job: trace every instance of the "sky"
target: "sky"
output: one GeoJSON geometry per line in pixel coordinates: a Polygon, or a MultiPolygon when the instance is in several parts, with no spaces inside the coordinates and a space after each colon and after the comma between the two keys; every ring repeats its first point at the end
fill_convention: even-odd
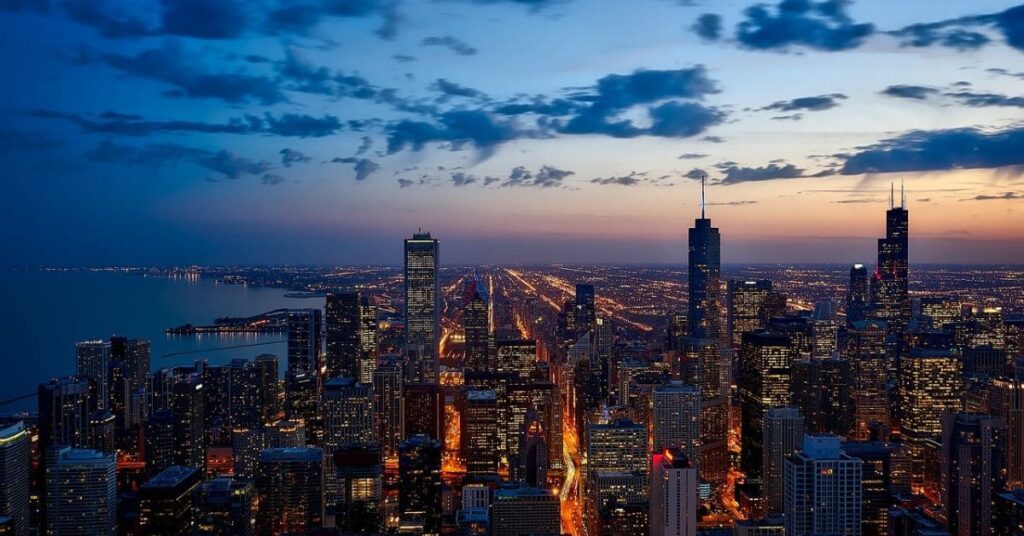
{"type": "Polygon", "coordinates": [[[441,240],[442,263],[682,263],[686,255],[686,231],[700,211],[700,176],[707,176],[707,214],[722,231],[724,263],[872,262],[892,189],[903,189],[910,214],[912,263],[1024,263],[1024,4],[1002,1],[668,0],[0,0],[0,156],[2,265],[401,263],[401,239],[422,228],[441,240]]]}

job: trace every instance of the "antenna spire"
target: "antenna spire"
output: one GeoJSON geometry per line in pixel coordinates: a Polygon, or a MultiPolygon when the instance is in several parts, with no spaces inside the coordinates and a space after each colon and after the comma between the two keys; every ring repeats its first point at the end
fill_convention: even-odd
{"type": "Polygon", "coordinates": [[[904,182],[902,178],[901,179],[901,208],[904,209],[906,208],[905,192],[904,187],[904,182]]]}
{"type": "Polygon", "coordinates": [[[705,219],[705,210],[706,206],[705,197],[705,175],[701,174],[701,219],[705,219]]]}
{"type": "Polygon", "coordinates": [[[891,188],[890,197],[890,209],[891,211],[894,207],[894,183],[890,183],[891,188]]]}

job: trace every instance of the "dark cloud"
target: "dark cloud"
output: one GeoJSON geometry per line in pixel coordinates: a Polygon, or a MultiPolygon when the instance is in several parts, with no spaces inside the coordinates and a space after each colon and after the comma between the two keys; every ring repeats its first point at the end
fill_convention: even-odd
{"type": "Polygon", "coordinates": [[[847,0],[827,0],[818,2],[811,0],[782,0],[773,8],[764,4],[753,5],[744,11],[745,19],[736,27],[736,39],[746,47],[763,50],[784,50],[796,47],[803,47],[826,51],[838,51],[857,47],[875,31],[871,23],[855,23],[846,12],[847,0]]]}
{"type": "Polygon", "coordinates": [[[554,5],[568,2],[570,0],[467,0],[474,3],[481,4],[496,4],[505,3],[521,5],[528,7],[533,12],[537,12],[554,5]]]}
{"type": "Polygon", "coordinates": [[[45,109],[36,109],[26,113],[33,117],[69,121],[86,132],[112,135],[135,136],[144,136],[166,132],[188,132],[214,134],[272,134],[280,136],[303,137],[319,137],[335,133],[342,128],[340,120],[333,116],[316,117],[297,114],[284,114],[276,117],[268,113],[262,118],[252,115],[232,119],[225,123],[207,123],[181,120],[161,121],[149,121],[138,115],[113,112],[105,112],[94,119],[86,116],[45,109]]]}
{"type": "Polygon", "coordinates": [[[601,178],[593,178],[590,182],[594,184],[605,185],[611,185],[634,186],[639,184],[644,181],[644,176],[635,172],[631,172],[630,174],[623,176],[616,176],[601,178]]]}
{"type": "Polygon", "coordinates": [[[137,37],[151,35],[152,31],[149,26],[138,14],[128,13],[118,13],[109,0],[64,0],[63,6],[69,18],[75,22],[92,27],[105,37],[112,39],[130,37],[137,37]]]}
{"type": "Polygon", "coordinates": [[[18,12],[23,11],[34,11],[44,13],[49,10],[49,4],[48,0],[0,0],[0,11],[18,12]]]}
{"type": "Polygon", "coordinates": [[[969,50],[981,47],[992,41],[988,36],[978,31],[980,29],[993,29],[1002,35],[1009,46],[1024,51],[1024,5],[1019,5],[998,13],[963,17],[930,23],[914,24],[890,33],[900,39],[903,45],[919,47],[937,45],[963,50],[969,50]]]}
{"type": "Polygon", "coordinates": [[[700,139],[702,140],[711,143],[724,143],[725,140],[719,136],[709,135],[710,136],[705,136],[700,139]]]}
{"type": "Polygon", "coordinates": [[[285,178],[280,175],[275,174],[271,173],[267,173],[262,176],[261,183],[264,185],[272,186],[280,184],[284,182],[285,178]]]}
{"type": "Polygon", "coordinates": [[[839,105],[839,101],[847,98],[845,94],[837,93],[823,95],[797,98],[791,100],[777,101],[759,110],[774,110],[786,112],[799,111],[818,111],[830,109],[839,105]]]}
{"type": "Polygon", "coordinates": [[[678,156],[679,159],[698,159],[703,158],[709,155],[702,153],[685,153],[678,156]]]}
{"type": "Polygon", "coordinates": [[[431,142],[450,142],[453,149],[458,149],[467,144],[471,144],[487,155],[500,143],[528,135],[512,121],[501,120],[482,110],[453,110],[439,114],[436,124],[421,121],[403,120],[388,125],[387,152],[392,154],[408,147],[416,151],[422,149],[425,144],[431,142]]]}
{"type": "Polygon", "coordinates": [[[1024,127],[1019,126],[999,131],[985,131],[975,128],[968,128],[910,132],[866,147],[860,147],[858,152],[845,156],[841,174],[852,174],[927,171],[1012,167],[1019,173],[1023,170],[1024,162],[1024,127]]]}
{"type": "Polygon", "coordinates": [[[713,108],[690,102],[670,101],[649,110],[653,125],[646,132],[651,135],[666,137],[690,137],[701,133],[711,126],[719,124],[725,120],[725,113],[713,108]]]}
{"type": "Polygon", "coordinates": [[[356,155],[361,155],[367,152],[371,148],[373,143],[373,139],[368,136],[362,136],[360,146],[357,148],[356,155]]]}
{"type": "Polygon", "coordinates": [[[854,199],[847,199],[832,201],[832,203],[841,204],[861,204],[880,203],[885,201],[881,199],[869,198],[856,198],[854,199]]]}
{"type": "Polygon", "coordinates": [[[721,36],[721,16],[714,14],[702,14],[696,21],[691,29],[700,37],[707,40],[718,40],[721,36]]]}
{"type": "Polygon", "coordinates": [[[200,159],[212,156],[208,150],[171,143],[150,144],[141,147],[119,144],[109,139],[101,142],[97,147],[86,154],[87,159],[94,162],[109,163],[158,169],[166,165],[184,162],[194,162],[200,159]]]}
{"type": "Polygon", "coordinates": [[[1016,72],[1003,68],[987,68],[986,72],[1003,76],[1013,77],[1015,78],[1024,79],[1024,72],[1016,72]]]}
{"type": "Polygon", "coordinates": [[[287,100],[274,81],[268,77],[234,73],[205,73],[189,63],[181,49],[175,45],[169,44],[162,48],[146,50],[132,56],[120,54],[108,54],[101,56],[104,63],[120,71],[137,77],[160,81],[178,88],[166,95],[196,98],[215,98],[231,103],[256,101],[262,104],[273,104],[287,100]]]}
{"type": "Polygon", "coordinates": [[[477,49],[454,37],[450,36],[432,36],[426,38],[420,43],[425,46],[439,46],[447,48],[459,55],[473,55],[477,53],[477,49]]]}
{"type": "Polygon", "coordinates": [[[894,97],[918,100],[924,100],[933,95],[938,93],[937,88],[915,85],[890,85],[881,92],[882,94],[894,97]]]}
{"type": "Polygon", "coordinates": [[[759,202],[755,200],[741,200],[739,201],[717,202],[707,202],[706,205],[709,206],[742,206],[756,204],[759,202]]]}
{"type": "Polygon", "coordinates": [[[487,96],[481,91],[454,83],[440,77],[431,85],[431,89],[442,94],[442,97],[483,98],[487,96]]]}
{"type": "Polygon", "coordinates": [[[478,178],[475,176],[461,172],[456,172],[451,175],[451,181],[454,186],[459,187],[470,185],[478,182],[478,178]]]}
{"type": "Polygon", "coordinates": [[[988,195],[982,194],[968,199],[964,199],[960,201],[978,201],[1001,200],[1017,200],[1024,199],[1024,195],[1014,192],[1006,192],[1001,195],[988,195]]]}
{"type": "Polygon", "coordinates": [[[296,137],[325,137],[342,129],[341,121],[335,116],[327,115],[319,118],[303,114],[288,113],[275,117],[269,114],[265,114],[266,126],[265,131],[279,136],[296,137]]]}
{"type": "Polygon", "coordinates": [[[781,165],[775,164],[770,164],[763,167],[742,167],[735,165],[731,165],[721,168],[724,175],[719,184],[727,185],[736,184],[744,182],[765,181],[781,179],[788,179],[805,177],[804,170],[796,167],[792,164],[781,165]]]}
{"type": "Polygon", "coordinates": [[[550,100],[542,96],[537,96],[526,102],[520,101],[507,102],[496,107],[493,111],[498,114],[505,115],[535,114],[549,116],[564,116],[576,112],[584,107],[580,102],[572,100],[560,98],[550,100]]]}
{"type": "Polygon", "coordinates": [[[345,157],[336,157],[330,162],[335,163],[340,163],[353,164],[353,169],[356,173],[355,178],[358,181],[362,181],[368,178],[374,173],[380,170],[380,165],[374,161],[367,158],[345,157]]]}
{"type": "Polygon", "coordinates": [[[393,60],[397,62],[404,63],[413,62],[417,60],[414,56],[403,54],[394,54],[392,57],[393,60]]]}
{"type": "Polygon", "coordinates": [[[685,178],[696,180],[700,180],[702,177],[706,177],[708,174],[705,170],[697,168],[693,168],[682,176],[685,178]]]}
{"type": "Polygon", "coordinates": [[[40,132],[0,128],[0,152],[7,153],[18,153],[50,150],[64,145],[64,142],[55,138],[48,134],[40,132]]]}
{"type": "Polygon", "coordinates": [[[209,39],[224,39],[240,37],[248,27],[248,15],[241,0],[160,0],[163,7],[163,23],[159,33],[209,39]]]}
{"type": "Polygon", "coordinates": [[[237,179],[246,174],[253,175],[261,175],[265,173],[273,167],[271,164],[265,161],[256,161],[241,157],[230,151],[222,150],[210,156],[201,158],[196,161],[199,165],[221,174],[227,178],[232,179],[237,179]]]}
{"type": "Polygon", "coordinates": [[[944,93],[946,96],[954,98],[961,104],[971,107],[979,107],[1000,106],[1024,108],[1024,97],[1013,97],[999,94],[971,92],[966,91],[944,93]]]}
{"type": "Polygon", "coordinates": [[[264,31],[272,35],[286,33],[307,34],[323,20],[330,17],[351,18],[381,17],[381,26],[374,31],[375,35],[388,40],[395,39],[398,26],[404,19],[398,11],[398,0],[312,0],[301,3],[295,2],[283,2],[276,8],[269,11],[265,18],[264,31]]]}
{"type": "Polygon", "coordinates": [[[406,188],[414,185],[414,181],[407,179],[403,178],[399,178],[398,181],[400,189],[401,188],[406,188]]]}
{"type": "Polygon", "coordinates": [[[278,151],[281,156],[282,164],[286,167],[290,167],[294,164],[310,162],[311,158],[300,151],[287,148],[285,148],[278,151]]]}
{"type": "Polygon", "coordinates": [[[573,171],[562,170],[546,165],[540,168],[536,173],[532,172],[521,166],[514,168],[507,179],[501,183],[501,187],[522,187],[545,188],[560,187],[566,177],[573,175],[573,171]]]}

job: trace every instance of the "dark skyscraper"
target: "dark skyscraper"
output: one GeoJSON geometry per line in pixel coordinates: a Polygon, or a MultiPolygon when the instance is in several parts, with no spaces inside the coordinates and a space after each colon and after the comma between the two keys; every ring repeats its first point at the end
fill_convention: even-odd
{"type": "Polygon", "coordinates": [[[97,409],[104,409],[110,406],[110,391],[109,387],[110,379],[111,346],[109,341],[97,340],[76,342],[76,374],[80,377],[87,378],[90,382],[93,393],[94,405],[97,409]]]}
{"type": "Polygon", "coordinates": [[[476,277],[466,280],[463,297],[464,301],[465,364],[465,369],[478,371],[495,370],[494,352],[491,346],[490,321],[491,308],[488,290],[483,281],[476,277]]]}
{"type": "Polygon", "coordinates": [[[772,284],[770,280],[758,280],[750,281],[730,280],[727,285],[727,331],[730,344],[734,347],[739,347],[742,342],[742,335],[766,328],[769,320],[769,298],[772,293],[772,284]]]}
{"type": "Polygon", "coordinates": [[[849,282],[847,294],[846,312],[848,324],[857,321],[865,320],[870,303],[870,297],[868,283],[868,274],[867,270],[863,264],[854,264],[850,270],[849,282]]]}
{"type": "Polygon", "coordinates": [[[89,411],[89,382],[85,379],[72,376],[53,379],[49,383],[40,385],[38,392],[39,424],[39,447],[44,456],[48,448],[61,446],[78,448],[86,446],[88,439],[89,411]]]}
{"type": "Polygon", "coordinates": [[[719,339],[721,335],[720,322],[720,237],[719,230],[711,225],[711,220],[705,217],[703,187],[702,181],[701,217],[695,220],[694,228],[689,229],[688,270],[688,291],[689,295],[688,316],[689,335],[694,338],[704,338],[719,339]]]}
{"type": "Polygon", "coordinates": [[[440,291],[438,281],[439,259],[439,242],[428,233],[419,232],[404,242],[405,258],[404,287],[405,291],[404,316],[406,321],[405,334],[406,369],[407,377],[410,382],[425,383],[437,383],[439,370],[440,314],[440,291]]]}
{"type": "Polygon", "coordinates": [[[442,496],[441,465],[442,442],[423,435],[416,435],[403,442],[399,448],[399,509],[402,515],[422,517],[425,531],[436,532],[440,527],[442,496]]]}
{"type": "Polygon", "coordinates": [[[324,518],[324,455],[320,448],[269,448],[260,454],[257,482],[257,487],[259,494],[257,524],[257,533],[262,536],[285,534],[306,534],[322,527],[324,518]]]}
{"type": "Polygon", "coordinates": [[[877,264],[873,280],[874,288],[875,313],[878,317],[887,321],[891,331],[902,332],[910,316],[910,302],[908,292],[908,212],[905,206],[905,198],[901,188],[901,197],[900,206],[895,206],[894,193],[890,196],[890,207],[886,214],[886,237],[878,239],[877,264]]]}
{"type": "Polygon", "coordinates": [[[593,331],[596,323],[596,296],[594,286],[590,284],[577,284],[575,290],[574,323],[577,338],[581,337],[584,333],[593,331]]]}
{"type": "Polygon", "coordinates": [[[4,520],[3,527],[10,529],[9,535],[17,536],[29,536],[30,500],[30,482],[31,438],[23,423],[19,422],[0,428],[0,519],[4,520]]]}
{"type": "Polygon", "coordinates": [[[326,343],[325,348],[325,364],[328,378],[341,377],[359,378],[360,330],[360,296],[358,292],[328,293],[325,302],[325,323],[324,327],[326,343]]]}
{"type": "Polygon", "coordinates": [[[941,467],[941,504],[945,505],[946,527],[950,534],[960,536],[981,536],[991,534],[992,506],[997,493],[1004,488],[1006,481],[1006,457],[1007,435],[1005,419],[988,415],[959,413],[946,415],[943,421],[941,467]]]}
{"type": "Polygon", "coordinates": [[[140,525],[143,534],[174,536],[188,536],[192,534],[197,514],[195,501],[197,497],[196,491],[202,480],[202,473],[192,467],[171,466],[145,483],[140,490],[140,525]]]}
{"type": "Polygon", "coordinates": [[[322,326],[322,317],[320,309],[305,309],[291,311],[288,316],[288,344],[288,370],[297,373],[309,372],[318,373],[320,368],[320,345],[322,326]]]}

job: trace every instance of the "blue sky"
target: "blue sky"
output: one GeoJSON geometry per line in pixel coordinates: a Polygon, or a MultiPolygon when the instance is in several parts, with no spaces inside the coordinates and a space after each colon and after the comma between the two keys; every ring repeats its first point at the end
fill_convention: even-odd
{"type": "Polygon", "coordinates": [[[733,262],[871,262],[874,238],[882,232],[890,182],[904,182],[911,214],[913,262],[1023,262],[1024,134],[1024,7],[1011,2],[785,0],[781,3],[657,0],[309,0],[304,2],[168,0],[0,0],[0,56],[7,83],[0,86],[0,152],[6,192],[0,199],[1,231],[10,264],[295,262],[394,263],[400,260],[400,239],[422,226],[441,238],[447,262],[682,262],[686,230],[698,210],[699,175],[708,175],[709,214],[723,231],[725,260],[733,262]]]}

